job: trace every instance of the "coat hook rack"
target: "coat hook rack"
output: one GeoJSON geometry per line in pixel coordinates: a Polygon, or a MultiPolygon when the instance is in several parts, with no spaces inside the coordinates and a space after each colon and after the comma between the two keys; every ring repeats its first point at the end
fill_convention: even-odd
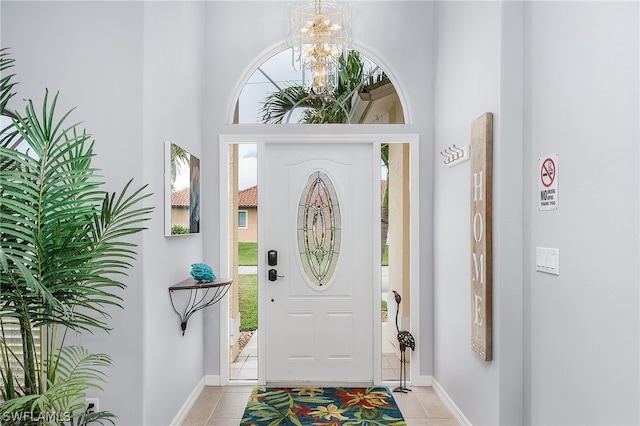
{"type": "Polygon", "coordinates": [[[451,167],[458,164],[463,162],[469,160],[469,149],[468,145],[461,148],[456,147],[454,143],[452,146],[445,148],[445,150],[440,152],[440,153],[444,158],[443,162],[447,167],[451,167]]]}

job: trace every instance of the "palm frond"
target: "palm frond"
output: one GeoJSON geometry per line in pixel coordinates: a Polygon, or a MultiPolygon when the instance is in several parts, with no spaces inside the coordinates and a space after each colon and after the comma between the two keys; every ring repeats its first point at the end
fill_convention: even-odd
{"type": "Polygon", "coordinates": [[[100,383],[106,383],[106,376],[103,370],[111,366],[111,358],[104,354],[92,354],[85,348],[81,346],[67,346],[62,348],[55,361],[50,367],[49,372],[55,372],[47,377],[48,388],[38,395],[28,395],[8,400],[0,405],[0,417],[4,419],[21,419],[15,423],[7,422],[2,424],[25,424],[25,418],[41,419],[39,424],[56,425],[68,422],[72,424],[87,424],[92,421],[99,421],[106,420],[113,424],[113,414],[108,412],[98,412],[91,415],[86,414],[84,399],[91,389],[102,390],[100,383]],[[66,417],[55,418],[55,416],[42,416],[42,413],[57,413],[66,417]]]}
{"type": "MultiPolygon", "coordinates": [[[[124,275],[136,256],[136,245],[129,237],[145,229],[144,223],[154,208],[142,205],[149,195],[146,185],[135,189],[130,180],[120,192],[109,193],[101,190],[103,182],[98,170],[91,165],[95,152],[91,136],[77,123],[69,123],[71,111],[58,115],[56,109],[59,94],[50,98],[47,90],[40,110],[29,100],[23,112],[12,114],[12,123],[0,139],[0,374],[3,383],[2,392],[5,402],[0,405],[0,417],[4,424],[26,425],[23,419],[5,421],[5,414],[73,413],[68,421],[75,425],[112,420],[113,415],[107,412],[88,414],[84,412],[84,396],[89,388],[99,389],[105,378],[102,369],[110,366],[110,359],[103,355],[91,355],[85,348],[63,346],[67,330],[92,332],[96,329],[108,330],[109,307],[120,307],[121,297],[114,291],[125,287],[118,277],[124,275]],[[18,325],[22,354],[6,345],[4,319],[18,325]],[[47,334],[47,354],[41,354],[36,348],[34,336],[38,327],[47,334]],[[24,153],[14,150],[13,138],[20,138],[27,147],[24,153]],[[18,369],[24,372],[23,383],[18,380],[18,369]]],[[[13,80],[11,75],[0,79],[0,109],[13,95],[13,80]]],[[[13,60],[0,49],[0,71],[10,67],[13,60]]]]}
{"type": "Polygon", "coordinates": [[[260,111],[262,115],[262,122],[277,124],[282,123],[289,112],[297,105],[303,108],[310,107],[306,104],[300,105],[300,102],[309,97],[309,94],[302,85],[293,85],[287,87],[282,90],[269,95],[263,104],[260,111]]]}
{"type": "Polygon", "coordinates": [[[190,156],[189,152],[183,148],[176,144],[171,143],[170,147],[171,169],[171,182],[175,181],[179,165],[185,165],[189,164],[190,156]]]}
{"type": "MultiPolygon", "coordinates": [[[[10,74],[0,78],[0,114],[3,114],[10,99],[15,96],[14,87],[17,83],[13,82],[14,74],[10,74]]],[[[0,72],[4,71],[12,67],[15,60],[9,56],[8,48],[2,48],[0,51],[0,72]]]]}
{"type": "Polygon", "coordinates": [[[293,85],[268,95],[260,111],[262,115],[261,119],[263,123],[281,124],[294,108],[303,108],[304,110],[299,120],[300,122],[312,124],[321,123],[348,123],[348,115],[351,108],[350,98],[354,95],[363,84],[364,64],[359,52],[351,50],[346,59],[341,57],[341,67],[337,87],[331,98],[312,93],[300,85],[293,85]]]}
{"type": "Polygon", "coordinates": [[[16,295],[20,295],[22,300],[30,300],[34,299],[39,300],[39,305],[47,310],[54,309],[59,306],[59,302],[43,284],[33,275],[31,270],[20,261],[9,255],[2,254],[5,258],[7,262],[7,270],[2,272],[10,278],[8,280],[16,295]],[[21,294],[21,284],[24,284],[25,293],[21,294]],[[16,268],[19,273],[18,277],[15,275],[16,268]]]}
{"type": "MultiPolygon", "coordinates": [[[[128,182],[120,193],[109,194],[99,190],[102,181],[97,180],[96,169],[92,168],[93,144],[85,131],[78,131],[78,124],[63,125],[70,112],[55,120],[55,110],[58,94],[49,103],[47,94],[40,118],[33,104],[29,101],[24,117],[16,113],[16,128],[32,149],[37,158],[1,147],[0,152],[12,160],[13,167],[1,176],[2,196],[0,211],[3,229],[11,230],[2,234],[1,248],[14,259],[21,259],[26,268],[33,268],[32,275],[60,304],[49,303],[43,314],[29,304],[22,304],[30,310],[29,315],[38,325],[53,323],[84,330],[94,327],[108,329],[105,321],[108,317],[106,306],[118,305],[119,298],[107,288],[122,288],[123,284],[104,276],[121,273],[132,265],[130,261],[135,258],[135,245],[121,240],[144,229],[140,223],[148,219],[152,207],[134,207],[151,194],[144,193],[146,186],[131,191],[132,182],[128,182]],[[69,313],[79,307],[87,308],[94,316],[69,313]]],[[[19,280],[20,274],[13,274],[13,287],[27,289],[26,278],[19,280]]]]}

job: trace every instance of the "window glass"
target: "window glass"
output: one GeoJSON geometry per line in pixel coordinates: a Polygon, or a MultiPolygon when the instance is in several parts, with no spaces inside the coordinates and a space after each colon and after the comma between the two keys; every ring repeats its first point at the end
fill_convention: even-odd
{"type": "Polygon", "coordinates": [[[238,99],[238,123],[270,123],[274,124],[305,123],[310,124],[325,123],[378,124],[404,124],[404,118],[402,106],[393,84],[389,78],[378,65],[356,50],[350,50],[347,59],[348,64],[341,75],[338,87],[331,96],[319,96],[312,93],[302,85],[301,72],[293,69],[291,49],[286,49],[272,57],[259,66],[247,81],[238,99]]]}
{"type": "Polygon", "coordinates": [[[240,210],[239,212],[238,210],[238,228],[243,229],[247,229],[248,227],[248,211],[244,210],[240,210]]]}
{"type": "Polygon", "coordinates": [[[323,286],[329,282],[335,270],[337,264],[341,241],[341,215],[335,188],[328,175],[323,171],[315,171],[308,179],[306,185],[301,194],[298,211],[298,247],[304,270],[310,282],[317,286],[323,286]]]}

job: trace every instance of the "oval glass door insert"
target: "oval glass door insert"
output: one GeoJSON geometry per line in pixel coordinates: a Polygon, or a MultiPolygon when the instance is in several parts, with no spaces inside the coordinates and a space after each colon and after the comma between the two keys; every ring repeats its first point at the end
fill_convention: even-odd
{"type": "Polygon", "coordinates": [[[341,219],[339,206],[334,185],[326,173],[322,171],[315,171],[310,175],[301,195],[298,209],[297,222],[298,248],[305,273],[311,283],[317,286],[326,285],[330,280],[335,270],[340,250],[341,236],[341,219]]]}

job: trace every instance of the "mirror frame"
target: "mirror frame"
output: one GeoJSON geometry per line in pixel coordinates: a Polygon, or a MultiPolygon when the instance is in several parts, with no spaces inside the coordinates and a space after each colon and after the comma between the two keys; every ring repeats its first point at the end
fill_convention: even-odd
{"type": "Polygon", "coordinates": [[[165,162],[165,170],[164,175],[165,185],[165,213],[164,236],[171,237],[192,235],[200,233],[200,202],[201,198],[200,184],[201,180],[200,171],[201,167],[199,158],[195,156],[185,149],[189,156],[189,185],[190,191],[189,216],[189,233],[181,234],[172,234],[172,171],[171,145],[180,146],[170,141],[165,141],[165,162]]]}

